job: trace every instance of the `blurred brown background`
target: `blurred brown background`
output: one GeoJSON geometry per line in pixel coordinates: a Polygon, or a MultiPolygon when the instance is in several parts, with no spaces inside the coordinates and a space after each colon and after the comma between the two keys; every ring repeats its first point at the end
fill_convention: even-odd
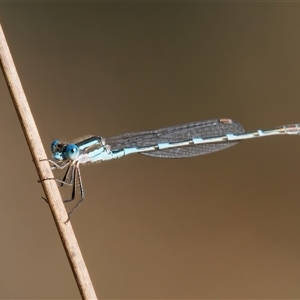
{"type": "MultiPolygon", "coordinates": [[[[52,137],[69,140],[89,134],[108,136],[130,131],[149,130],[198,120],[216,118],[234,118],[249,130],[300,122],[300,3],[93,3],[0,3],[0,20],[38,127],[49,156],[52,137]]],[[[118,160],[81,168],[87,200],[73,215],[72,222],[99,298],[300,298],[300,168],[299,153],[300,137],[279,136],[242,142],[233,148],[210,155],[180,160],[166,160],[134,155],[118,160]]],[[[1,209],[0,298],[80,298],[79,294],[48,207],[41,198],[43,193],[2,74],[0,81],[1,113],[1,209]]],[[[70,195],[70,189],[61,190],[65,199],[70,195]]]]}

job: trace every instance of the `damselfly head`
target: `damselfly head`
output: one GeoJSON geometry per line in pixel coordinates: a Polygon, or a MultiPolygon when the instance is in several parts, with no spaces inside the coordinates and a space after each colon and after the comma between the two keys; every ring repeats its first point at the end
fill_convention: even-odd
{"type": "Polygon", "coordinates": [[[51,149],[53,156],[54,159],[58,161],[69,160],[76,160],[79,155],[80,149],[79,151],[79,147],[75,144],[69,144],[62,142],[61,142],[58,140],[54,140],[51,145],[51,149]]]}

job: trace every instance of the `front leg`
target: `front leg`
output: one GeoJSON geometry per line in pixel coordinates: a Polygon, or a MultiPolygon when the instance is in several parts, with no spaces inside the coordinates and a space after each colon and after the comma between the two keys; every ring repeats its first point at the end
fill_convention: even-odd
{"type": "MultiPolygon", "coordinates": [[[[70,165],[71,161],[67,161],[62,163],[63,164],[58,164],[58,163],[53,161],[49,159],[41,159],[38,161],[48,161],[50,165],[52,164],[51,168],[52,170],[59,169],[61,170],[70,165]]],[[[61,183],[61,187],[62,186],[65,184],[69,185],[68,184],[65,180],[60,180],[55,178],[44,178],[40,180],[37,182],[41,182],[47,180],[55,180],[61,183]]],[[[68,174],[69,168],[68,169],[66,173],[67,174],[68,174]]],[[[63,178],[65,179],[65,177],[63,178]]]]}
{"type": "Polygon", "coordinates": [[[51,168],[52,170],[55,169],[63,169],[68,166],[71,162],[71,160],[64,162],[63,162],[60,164],[52,160],[48,159],[40,159],[40,161],[48,161],[50,165],[52,164],[51,168]]]}

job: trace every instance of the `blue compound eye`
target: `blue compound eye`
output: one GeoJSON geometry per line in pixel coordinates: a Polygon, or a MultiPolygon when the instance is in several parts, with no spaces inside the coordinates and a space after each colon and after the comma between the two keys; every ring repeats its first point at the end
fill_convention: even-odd
{"type": "Polygon", "coordinates": [[[74,144],[69,144],[65,150],[65,155],[67,159],[74,160],[79,156],[79,150],[78,146],[77,146],[74,144]]]}
{"type": "Polygon", "coordinates": [[[56,147],[59,142],[59,140],[54,140],[51,145],[51,149],[52,153],[55,153],[56,151],[56,147]]]}

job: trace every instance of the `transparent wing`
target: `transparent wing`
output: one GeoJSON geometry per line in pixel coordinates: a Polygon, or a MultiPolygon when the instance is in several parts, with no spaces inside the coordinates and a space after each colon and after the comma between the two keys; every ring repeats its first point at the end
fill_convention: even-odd
{"type": "MultiPolygon", "coordinates": [[[[223,136],[228,133],[236,134],[245,132],[243,127],[236,121],[228,119],[213,119],[215,120],[200,121],[186,124],[163,128],[157,130],[132,133],[127,133],[112,137],[106,138],[106,144],[111,146],[111,150],[118,150],[133,147],[143,147],[156,145],[160,143],[171,143],[185,141],[195,138],[206,138],[223,136]]],[[[142,152],[142,154],[155,157],[168,158],[178,158],[189,157],[206,154],[225,149],[239,143],[236,141],[232,142],[226,141],[226,142],[202,144],[168,149],[151,151],[147,152],[142,152]]]]}

